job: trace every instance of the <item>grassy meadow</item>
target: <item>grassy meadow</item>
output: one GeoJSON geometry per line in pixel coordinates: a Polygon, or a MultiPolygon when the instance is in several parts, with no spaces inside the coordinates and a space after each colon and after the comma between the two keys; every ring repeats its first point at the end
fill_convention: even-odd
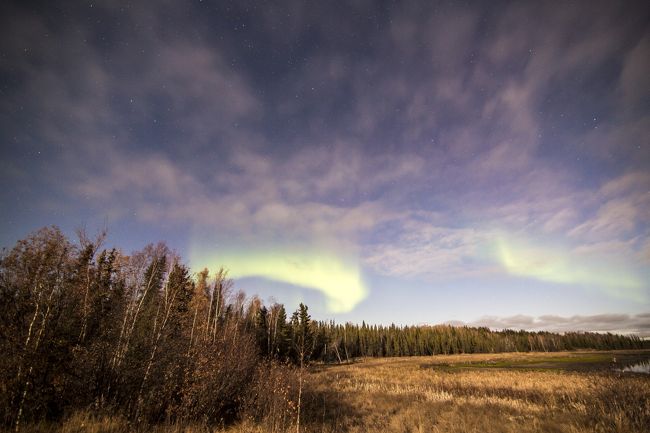
{"type": "MultiPolygon", "coordinates": [[[[415,433],[426,432],[500,432],[565,432],[569,433],[606,432],[645,432],[650,424],[650,376],[646,374],[619,373],[617,367],[650,359],[650,351],[602,352],[576,352],[483,354],[397,358],[363,359],[351,364],[337,365],[312,365],[305,374],[300,431],[314,433],[347,432],[415,433]]],[[[215,429],[199,425],[183,425],[135,426],[122,419],[109,416],[95,417],[83,412],[74,414],[57,426],[45,424],[26,426],[23,431],[104,432],[150,431],[163,433],[180,432],[210,432],[245,433],[296,432],[295,411],[288,411],[262,420],[244,419],[234,425],[215,429]]]]}
{"type": "MultiPolygon", "coordinates": [[[[314,371],[310,379],[322,397],[323,414],[321,424],[314,418],[314,431],[379,432],[553,432],[642,432],[650,425],[650,379],[647,375],[612,373],[612,358],[617,357],[617,364],[636,361],[650,356],[647,352],[562,352],[558,353],[526,353],[459,355],[370,360],[352,365],[328,367],[314,371]]],[[[311,413],[317,413],[318,402],[313,400],[311,413]]]]}

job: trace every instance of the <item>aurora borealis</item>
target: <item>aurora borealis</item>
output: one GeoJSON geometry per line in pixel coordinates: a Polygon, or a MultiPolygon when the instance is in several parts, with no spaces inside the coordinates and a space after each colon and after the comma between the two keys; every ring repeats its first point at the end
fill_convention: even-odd
{"type": "Polygon", "coordinates": [[[320,252],[271,250],[266,252],[258,252],[253,249],[247,249],[238,253],[227,252],[211,257],[209,253],[199,253],[191,260],[196,269],[206,268],[211,269],[221,266],[228,270],[229,276],[233,278],[250,277],[260,277],[282,282],[313,290],[317,290],[323,293],[327,310],[333,313],[349,312],[367,296],[367,289],[361,277],[359,266],[352,259],[344,260],[334,254],[329,254],[320,252]]]}
{"type": "Polygon", "coordinates": [[[556,283],[571,285],[580,285],[606,291],[610,296],[625,298],[636,301],[643,302],[647,296],[643,290],[645,286],[642,270],[638,270],[632,265],[615,257],[608,257],[601,255],[596,255],[582,259],[579,252],[556,247],[531,244],[527,245],[520,242],[508,242],[501,239],[497,241],[499,261],[510,274],[556,283]]]}
{"type": "Polygon", "coordinates": [[[6,248],[41,226],[55,224],[72,236],[79,226],[91,233],[107,227],[108,243],[129,251],[163,239],[195,269],[227,267],[237,289],[292,305],[305,301],[316,319],[376,323],[466,323],[546,329],[583,329],[650,334],[650,8],[643,1],[513,2],[347,2],[283,1],[278,3],[197,1],[133,2],[7,2],[0,6],[0,193],[0,245],[6,248]]]}

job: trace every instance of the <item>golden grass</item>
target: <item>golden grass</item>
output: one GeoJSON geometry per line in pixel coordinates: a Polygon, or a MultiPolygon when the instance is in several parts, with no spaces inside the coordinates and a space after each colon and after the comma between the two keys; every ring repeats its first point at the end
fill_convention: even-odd
{"type": "Polygon", "coordinates": [[[325,368],[312,374],[311,379],[316,395],[319,391],[340,402],[339,407],[348,409],[332,413],[333,418],[319,427],[317,421],[313,431],[382,432],[540,432],[643,432],[650,426],[650,379],[640,375],[618,375],[607,372],[574,372],[557,369],[456,368],[488,363],[536,363],[556,361],[564,363],[593,362],[612,354],[584,353],[465,355],[368,360],[358,364],[325,368]]]}
{"type": "MultiPolygon", "coordinates": [[[[361,432],[402,433],[410,432],[487,433],[529,432],[606,433],[648,432],[650,424],[650,377],[646,375],[617,374],[603,369],[573,371],[555,368],[536,368],[536,366],[587,364],[612,359],[612,352],[570,352],[572,353],[469,355],[376,359],[369,359],[350,365],[314,366],[307,377],[301,431],[305,433],[361,432]],[[508,366],[522,364],[534,368],[513,368],[508,366]]],[[[277,423],[270,419],[259,421],[248,419],[224,429],[199,425],[165,425],[137,428],[120,417],[94,417],[82,412],[71,417],[57,429],[63,433],[120,433],[134,431],[149,431],[161,433],[202,433],[213,432],[236,433],[264,433],[295,432],[295,424],[277,423]]],[[[25,431],[51,431],[42,426],[35,425],[25,431]]]]}

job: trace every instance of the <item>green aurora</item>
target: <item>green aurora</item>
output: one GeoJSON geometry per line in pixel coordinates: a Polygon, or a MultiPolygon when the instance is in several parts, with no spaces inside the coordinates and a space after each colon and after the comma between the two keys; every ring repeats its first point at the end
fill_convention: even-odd
{"type": "Polygon", "coordinates": [[[369,292],[363,280],[359,266],[356,260],[339,256],[328,252],[306,251],[298,251],[287,249],[263,249],[244,252],[228,252],[220,254],[195,251],[192,255],[192,266],[196,271],[204,268],[213,269],[223,266],[228,271],[228,275],[233,278],[258,277],[285,283],[322,292],[326,296],[327,308],[331,313],[343,313],[351,311],[360,302],[365,299],[369,292]]]}
{"type": "Polygon", "coordinates": [[[611,295],[621,298],[641,302],[647,300],[647,295],[644,291],[643,279],[634,268],[621,261],[606,260],[596,257],[586,258],[566,248],[555,246],[544,245],[505,236],[501,236],[495,241],[496,260],[511,275],[533,278],[538,280],[564,284],[575,284],[590,287],[596,287],[611,295]]]}

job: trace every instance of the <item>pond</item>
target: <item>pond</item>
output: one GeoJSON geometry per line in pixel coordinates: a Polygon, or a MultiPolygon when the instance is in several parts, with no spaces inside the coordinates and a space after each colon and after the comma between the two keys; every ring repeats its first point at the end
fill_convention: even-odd
{"type": "Polygon", "coordinates": [[[650,374],[650,360],[645,360],[647,361],[642,361],[622,368],[622,369],[618,370],[625,373],[641,373],[650,374]]]}

